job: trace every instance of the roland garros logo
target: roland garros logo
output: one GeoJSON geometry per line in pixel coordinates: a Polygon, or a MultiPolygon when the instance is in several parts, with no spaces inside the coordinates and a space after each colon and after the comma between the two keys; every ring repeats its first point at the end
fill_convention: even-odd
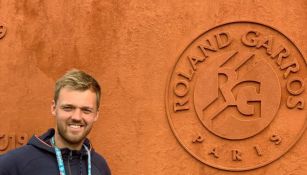
{"type": "Polygon", "coordinates": [[[172,71],[166,93],[166,104],[169,122],[174,133],[180,143],[193,157],[210,166],[231,171],[240,171],[254,169],[268,164],[279,158],[288,151],[299,139],[306,127],[306,119],[305,100],[307,96],[305,90],[307,60],[302,55],[297,47],[284,35],[275,29],[265,25],[249,22],[235,22],[221,25],[207,31],[194,40],[182,53],[172,71]]]}

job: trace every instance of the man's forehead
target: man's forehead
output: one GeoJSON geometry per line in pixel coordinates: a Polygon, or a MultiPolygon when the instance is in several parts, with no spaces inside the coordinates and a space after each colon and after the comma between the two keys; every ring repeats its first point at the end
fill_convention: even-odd
{"type": "Polygon", "coordinates": [[[60,90],[60,91],[64,90],[71,91],[76,91],[83,92],[87,90],[91,90],[92,92],[92,90],[93,89],[89,88],[75,87],[70,85],[67,85],[63,86],[60,90]]]}
{"type": "Polygon", "coordinates": [[[87,106],[94,107],[96,104],[96,94],[90,90],[75,90],[70,88],[64,87],[66,88],[62,88],[59,94],[58,103],[60,103],[60,105],[65,104],[67,104],[75,106],[87,106]]]}
{"type": "Polygon", "coordinates": [[[61,93],[91,93],[95,94],[95,93],[91,88],[87,89],[77,89],[73,87],[69,86],[64,86],[66,87],[61,88],[59,92],[59,95],[61,95],[61,93]]]}

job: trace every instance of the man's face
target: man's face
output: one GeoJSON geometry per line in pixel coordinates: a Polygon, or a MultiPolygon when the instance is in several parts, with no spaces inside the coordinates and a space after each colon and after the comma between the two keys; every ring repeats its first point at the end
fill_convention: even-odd
{"type": "Polygon", "coordinates": [[[57,103],[53,102],[51,109],[53,114],[56,119],[56,131],[59,136],[60,141],[66,144],[82,144],[85,138],[89,133],[92,127],[94,122],[98,119],[98,110],[96,104],[96,94],[90,90],[81,91],[77,90],[70,89],[69,87],[63,87],[60,91],[57,103]]]}

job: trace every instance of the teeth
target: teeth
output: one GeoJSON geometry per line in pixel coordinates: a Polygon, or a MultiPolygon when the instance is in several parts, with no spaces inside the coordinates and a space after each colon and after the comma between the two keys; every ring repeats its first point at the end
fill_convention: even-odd
{"type": "Polygon", "coordinates": [[[69,125],[70,127],[75,128],[80,128],[82,126],[78,125],[69,125]]]}

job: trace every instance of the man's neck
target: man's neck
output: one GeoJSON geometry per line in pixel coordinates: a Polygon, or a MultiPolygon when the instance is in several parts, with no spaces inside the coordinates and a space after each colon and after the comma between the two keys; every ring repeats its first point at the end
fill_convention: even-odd
{"type": "Polygon", "coordinates": [[[54,138],[55,142],[55,146],[56,146],[61,149],[63,148],[67,148],[71,150],[81,150],[83,144],[82,144],[83,142],[77,144],[73,144],[69,143],[64,139],[56,132],[55,133],[54,138]]]}

